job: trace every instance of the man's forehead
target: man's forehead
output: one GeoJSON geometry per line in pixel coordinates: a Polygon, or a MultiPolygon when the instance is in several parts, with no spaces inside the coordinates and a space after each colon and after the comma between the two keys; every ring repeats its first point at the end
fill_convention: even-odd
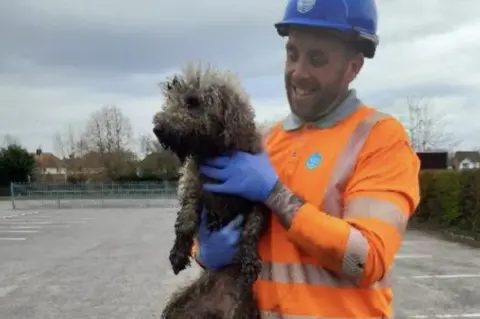
{"type": "Polygon", "coordinates": [[[351,36],[351,34],[328,28],[318,28],[302,26],[291,26],[289,30],[288,41],[289,43],[306,40],[318,43],[346,42],[351,36]]]}

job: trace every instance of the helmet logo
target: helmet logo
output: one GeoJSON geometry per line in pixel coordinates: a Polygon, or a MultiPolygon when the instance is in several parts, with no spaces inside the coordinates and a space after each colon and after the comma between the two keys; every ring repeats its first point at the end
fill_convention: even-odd
{"type": "Polygon", "coordinates": [[[297,11],[300,13],[304,14],[312,10],[316,3],[316,0],[297,0],[297,11]]]}

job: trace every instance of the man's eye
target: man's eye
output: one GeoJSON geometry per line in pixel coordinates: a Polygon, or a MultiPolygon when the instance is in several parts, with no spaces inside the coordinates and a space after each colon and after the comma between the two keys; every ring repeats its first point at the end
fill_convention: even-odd
{"type": "Polygon", "coordinates": [[[328,63],[328,59],[323,55],[322,55],[314,54],[316,55],[311,55],[309,59],[311,65],[312,64],[314,66],[322,66],[327,64],[328,63]]]}
{"type": "Polygon", "coordinates": [[[288,51],[287,52],[287,59],[290,61],[295,61],[297,58],[297,54],[294,52],[290,50],[288,51]]]}

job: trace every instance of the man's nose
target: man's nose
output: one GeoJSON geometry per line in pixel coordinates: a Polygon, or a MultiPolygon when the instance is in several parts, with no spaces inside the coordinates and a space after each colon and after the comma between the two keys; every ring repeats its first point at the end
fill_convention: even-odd
{"type": "Polygon", "coordinates": [[[306,63],[300,59],[299,60],[292,64],[291,67],[290,72],[291,70],[291,76],[293,81],[299,81],[307,79],[310,77],[310,69],[307,63],[306,63]]]}

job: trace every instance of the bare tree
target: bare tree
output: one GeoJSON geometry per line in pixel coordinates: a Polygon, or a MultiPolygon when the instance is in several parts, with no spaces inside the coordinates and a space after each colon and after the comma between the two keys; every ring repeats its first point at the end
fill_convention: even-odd
{"type": "Polygon", "coordinates": [[[146,135],[144,134],[139,137],[140,150],[142,154],[148,155],[154,153],[158,153],[164,151],[164,149],[161,145],[153,135],[146,135]]]}
{"type": "Polygon", "coordinates": [[[84,138],[82,135],[80,130],[75,128],[71,123],[62,131],[56,132],[53,136],[53,145],[56,155],[62,158],[64,164],[67,170],[69,176],[78,176],[76,175],[81,174],[84,168],[83,157],[88,151],[84,138]]]}
{"type": "Polygon", "coordinates": [[[88,139],[91,148],[101,153],[113,153],[128,149],[132,138],[133,130],[129,119],[123,115],[121,109],[116,106],[106,106],[101,109],[92,113],[88,121],[87,122],[85,135],[88,139]]]}
{"type": "Polygon", "coordinates": [[[130,149],[130,144],[132,140],[133,130],[130,120],[124,116],[119,107],[110,105],[92,113],[86,125],[86,129],[83,136],[90,152],[94,152],[98,154],[104,167],[106,173],[109,178],[113,178],[125,173],[125,170],[129,169],[130,164],[135,160],[135,155],[130,149]]]}
{"type": "Polygon", "coordinates": [[[74,128],[72,124],[69,124],[63,132],[55,132],[53,139],[53,146],[55,151],[57,155],[63,158],[76,158],[80,156],[84,155],[87,150],[84,138],[80,132],[74,128]]]}
{"type": "Polygon", "coordinates": [[[418,151],[439,150],[451,150],[458,142],[448,130],[448,126],[449,122],[443,113],[436,111],[433,107],[432,103],[422,98],[407,97],[408,113],[407,129],[413,147],[418,151]]]}
{"type": "Polygon", "coordinates": [[[177,156],[172,152],[163,148],[162,146],[153,135],[143,135],[139,137],[141,152],[146,155],[142,161],[141,166],[143,173],[147,175],[152,174],[162,178],[172,178],[177,175],[181,164],[177,156]]]}

